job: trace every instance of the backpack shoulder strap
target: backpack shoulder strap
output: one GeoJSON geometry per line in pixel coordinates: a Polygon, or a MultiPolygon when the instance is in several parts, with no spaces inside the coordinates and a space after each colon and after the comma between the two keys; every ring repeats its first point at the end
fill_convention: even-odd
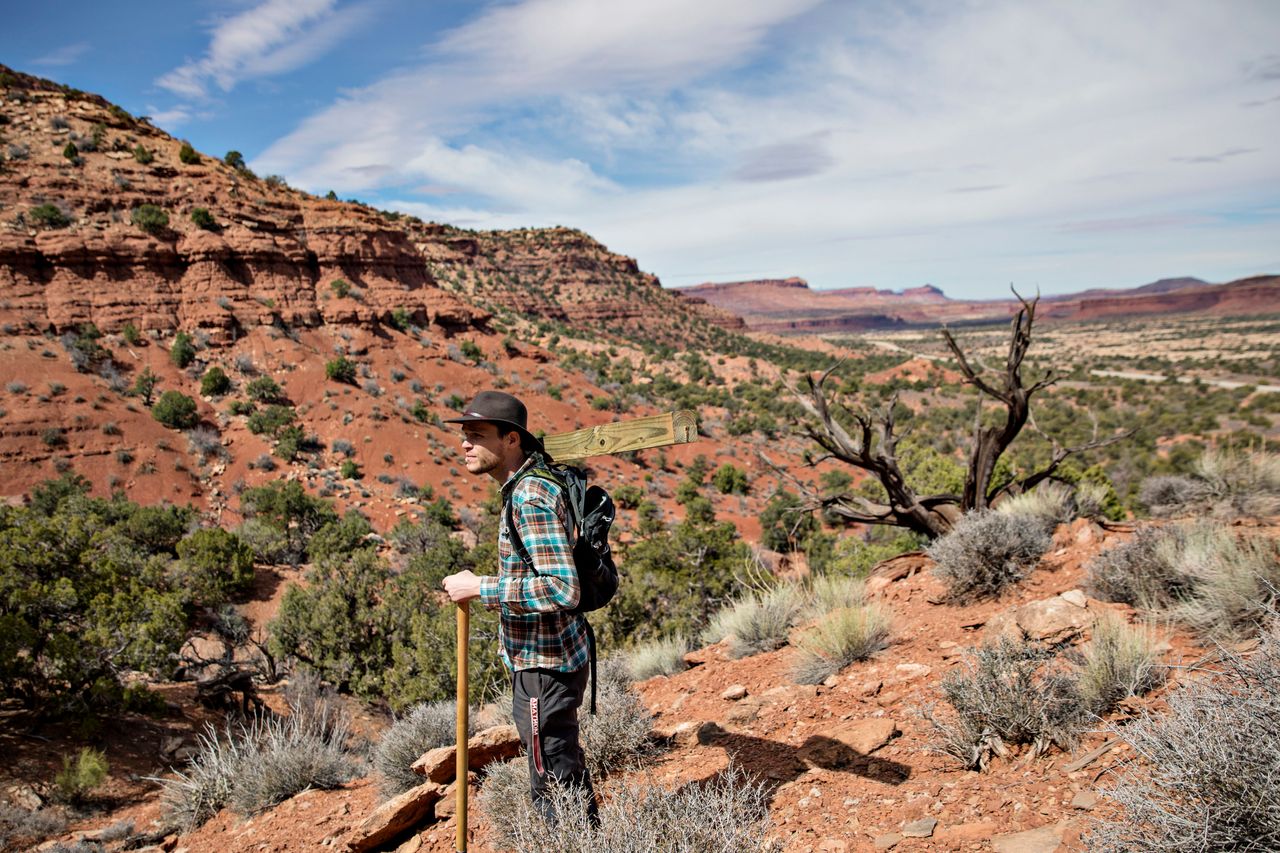
{"type": "Polygon", "coordinates": [[[533,477],[540,477],[556,484],[565,492],[571,515],[571,523],[576,525],[579,517],[578,508],[574,506],[572,491],[550,466],[536,465],[521,473],[513,485],[503,508],[507,524],[508,534],[517,553],[524,563],[536,572],[536,568],[520,537],[514,517],[514,494],[520,483],[526,479],[533,477]]]}

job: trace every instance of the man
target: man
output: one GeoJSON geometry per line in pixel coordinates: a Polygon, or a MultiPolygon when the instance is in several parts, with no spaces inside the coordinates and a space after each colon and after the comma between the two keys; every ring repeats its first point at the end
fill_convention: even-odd
{"type": "Polygon", "coordinates": [[[572,554],[573,527],[567,495],[557,482],[533,472],[549,463],[540,441],[527,430],[527,408],[516,397],[497,391],[481,391],[460,416],[446,421],[461,424],[465,466],[471,474],[487,474],[502,486],[503,509],[499,532],[499,575],[480,577],[467,570],[446,577],[442,584],[455,603],[478,598],[487,608],[500,610],[500,643],[503,660],[512,671],[514,718],[528,757],[533,805],[547,818],[555,820],[548,793],[552,781],[579,788],[589,815],[595,816],[595,801],[579,738],[578,709],[582,703],[588,676],[589,644],[584,617],[570,612],[579,602],[581,589],[572,554]],[[515,530],[508,530],[508,518],[512,519],[515,530]]]}

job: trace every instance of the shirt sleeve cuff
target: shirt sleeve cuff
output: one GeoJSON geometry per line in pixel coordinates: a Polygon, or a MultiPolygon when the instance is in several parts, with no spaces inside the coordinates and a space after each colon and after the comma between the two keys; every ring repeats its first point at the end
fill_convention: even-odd
{"type": "Polygon", "coordinates": [[[482,576],[480,579],[480,600],[485,607],[489,609],[493,609],[497,607],[499,603],[498,590],[498,578],[494,576],[482,576]]]}

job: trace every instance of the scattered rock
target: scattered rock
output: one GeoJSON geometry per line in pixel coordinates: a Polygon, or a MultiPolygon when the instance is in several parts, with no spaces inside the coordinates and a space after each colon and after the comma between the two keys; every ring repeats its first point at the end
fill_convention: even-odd
{"type": "Polygon", "coordinates": [[[737,725],[745,725],[754,721],[759,715],[760,710],[763,705],[763,700],[757,697],[747,697],[737,702],[725,715],[726,722],[737,725]]]}
{"type": "Polygon", "coordinates": [[[915,663],[904,663],[895,665],[895,669],[901,681],[909,681],[931,674],[931,668],[926,665],[915,663]]]}
{"type": "MultiPolygon", "coordinates": [[[[502,761],[515,757],[521,751],[519,736],[515,725],[504,725],[490,728],[476,734],[468,740],[468,769],[478,770],[495,761],[502,761]]],[[[452,745],[430,750],[413,763],[411,769],[438,784],[448,783],[455,778],[456,764],[456,747],[452,745]]]]}
{"type": "Polygon", "coordinates": [[[1088,607],[1088,601],[1084,592],[1078,589],[1072,589],[1061,594],[1060,597],[1070,603],[1082,608],[1088,607]]]}
{"type": "Polygon", "coordinates": [[[1091,810],[1098,804],[1100,797],[1095,791],[1086,789],[1078,792],[1070,802],[1070,806],[1075,809],[1086,810],[1091,810]]]}
{"type": "Polygon", "coordinates": [[[651,733],[651,739],[661,742],[666,742],[676,746],[690,746],[698,741],[698,731],[702,723],[698,721],[685,721],[673,726],[655,726],[651,733]]]}
{"type": "Polygon", "coordinates": [[[848,722],[831,732],[831,737],[843,743],[863,755],[869,754],[884,746],[899,730],[894,721],[887,718],[870,718],[848,722]]]}
{"type": "Polygon", "coordinates": [[[1013,638],[1053,643],[1067,642],[1080,635],[1094,620],[1093,615],[1087,606],[1081,606],[1061,595],[1025,604],[998,614],[987,622],[984,632],[988,640],[1004,634],[1013,638]]]}
{"type": "Polygon", "coordinates": [[[932,836],[938,823],[937,819],[932,817],[925,817],[906,824],[902,828],[901,833],[904,837],[927,838],[932,836]]]}
{"type": "Polygon", "coordinates": [[[696,738],[699,744],[705,745],[714,743],[727,733],[723,728],[713,721],[707,721],[698,726],[696,738]]]}
{"type": "Polygon", "coordinates": [[[1047,825],[1036,829],[993,837],[991,841],[993,850],[997,853],[1053,853],[1062,845],[1059,831],[1055,826],[1047,825]]]}
{"type": "Polygon", "coordinates": [[[382,804],[356,829],[352,840],[348,842],[349,848],[356,853],[365,853],[383,845],[416,827],[433,819],[434,804],[441,799],[444,789],[439,785],[428,781],[382,804]]]}
{"type": "Polygon", "coordinates": [[[23,784],[8,786],[5,791],[11,803],[16,806],[27,811],[36,811],[44,805],[42,798],[30,786],[23,784]]]}
{"type": "Polygon", "coordinates": [[[968,823],[945,826],[937,830],[934,837],[939,843],[943,843],[952,848],[956,848],[963,844],[967,844],[982,841],[992,837],[999,827],[993,822],[983,822],[968,823]]]}
{"type": "Polygon", "coordinates": [[[883,850],[887,850],[894,847],[903,840],[903,836],[898,833],[889,833],[875,838],[873,844],[876,849],[883,850]]]}
{"type": "Polygon", "coordinates": [[[737,701],[747,697],[747,690],[745,686],[740,684],[736,684],[729,687],[722,692],[721,698],[727,701],[737,701]]]}
{"type": "Polygon", "coordinates": [[[848,853],[849,848],[848,842],[842,839],[832,838],[825,838],[818,844],[817,849],[818,853],[848,853]]]}

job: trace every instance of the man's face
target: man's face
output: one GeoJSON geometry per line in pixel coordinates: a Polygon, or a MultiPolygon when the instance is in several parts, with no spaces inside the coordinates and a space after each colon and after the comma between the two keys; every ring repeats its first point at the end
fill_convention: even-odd
{"type": "Polygon", "coordinates": [[[505,442],[500,438],[496,424],[482,422],[464,423],[462,430],[462,447],[464,451],[464,465],[471,474],[491,474],[499,469],[504,464],[505,442]]]}

